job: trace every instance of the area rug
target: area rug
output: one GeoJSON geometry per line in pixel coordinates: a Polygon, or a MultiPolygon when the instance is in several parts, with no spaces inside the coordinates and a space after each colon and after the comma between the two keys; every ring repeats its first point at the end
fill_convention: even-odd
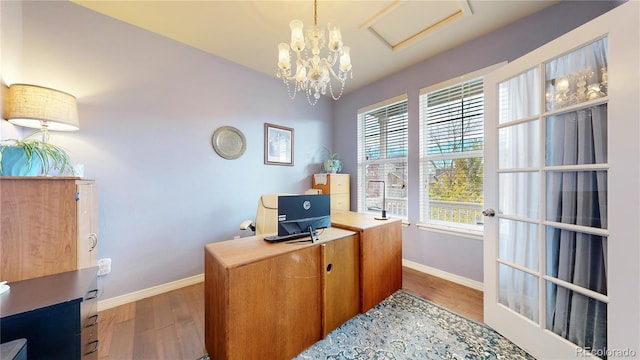
{"type": "MultiPolygon", "coordinates": [[[[365,313],[359,314],[328,334],[326,338],[318,342],[298,355],[294,360],[321,359],[325,360],[358,359],[378,359],[383,360],[404,359],[534,359],[533,357],[487,326],[468,319],[402,290],[399,290],[365,313]]],[[[198,360],[210,359],[204,356],[198,360]]]]}

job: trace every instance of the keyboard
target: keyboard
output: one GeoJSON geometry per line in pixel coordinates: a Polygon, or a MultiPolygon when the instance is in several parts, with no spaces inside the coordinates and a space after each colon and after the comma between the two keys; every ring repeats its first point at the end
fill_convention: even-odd
{"type": "Polygon", "coordinates": [[[265,236],[263,240],[274,243],[281,242],[298,239],[311,236],[312,235],[308,232],[300,232],[302,233],[298,233],[289,235],[285,235],[281,236],[277,235],[265,236]]]}

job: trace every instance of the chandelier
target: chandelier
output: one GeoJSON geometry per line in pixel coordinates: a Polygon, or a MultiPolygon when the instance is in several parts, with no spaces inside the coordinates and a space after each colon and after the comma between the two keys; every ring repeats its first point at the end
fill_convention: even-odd
{"type": "Polygon", "coordinates": [[[303,33],[303,23],[299,20],[290,21],[291,35],[291,44],[281,43],[278,46],[279,51],[277,76],[282,79],[286,86],[290,98],[293,99],[299,91],[305,91],[310,105],[315,105],[322,95],[327,94],[327,86],[333,99],[338,100],[342,95],[347,77],[352,76],[349,46],[343,46],[342,37],[339,29],[328,24],[329,38],[325,40],[325,31],[318,27],[317,18],[317,0],[314,0],[314,26],[307,32],[306,41],[303,33]],[[294,51],[296,56],[295,67],[295,75],[292,76],[290,50],[294,51]],[[335,96],[332,84],[334,78],[340,85],[340,92],[335,96]],[[327,46],[326,56],[321,56],[321,50],[323,50],[327,46]],[[309,48],[312,53],[309,57],[309,48]]]}

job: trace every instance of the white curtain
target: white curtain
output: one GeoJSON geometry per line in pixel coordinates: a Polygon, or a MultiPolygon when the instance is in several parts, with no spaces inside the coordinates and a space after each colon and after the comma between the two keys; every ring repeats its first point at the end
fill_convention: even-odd
{"type": "MultiPolygon", "coordinates": [[[[509,170],[499,175],[499,213],[524,218],[537,219],[539,215],[538,204],[539,174],[535,172],[518,171],[518,169],[535,168],[539,167],[539,121],[535,120],[525,123],[504,127],[499,130],[499,168],[509,170]]],[[[538,115],[540,106],[539,68],[535,68],[499,84],[499,124],[538,115]]],[[[499,301],[514,311],[534,321],[539,321],[538,284],[535,277],[506,265],[499,265],[499,301]]],[[[536,271],[538,266],[537,240],[538,236],[537,228],[526,222],[501,219],[499,223],[499,258],[536,271]]]]}

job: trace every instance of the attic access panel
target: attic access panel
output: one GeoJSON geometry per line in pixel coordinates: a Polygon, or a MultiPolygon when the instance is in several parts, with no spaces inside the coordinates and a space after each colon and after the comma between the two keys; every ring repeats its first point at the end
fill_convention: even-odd
{"type": "Polygon", "coordinates": [[[388,6],[368,20],[361,24],[360,28],[366,28],[393,51],[397,50],[414,42],[443,27],[449,26],[465,16],[470,16],[472,13],[467,0],[449,1],[405,1],[395,0],[388,6]],[[400,27],[396,24],[404,24],[400,27]]]}

